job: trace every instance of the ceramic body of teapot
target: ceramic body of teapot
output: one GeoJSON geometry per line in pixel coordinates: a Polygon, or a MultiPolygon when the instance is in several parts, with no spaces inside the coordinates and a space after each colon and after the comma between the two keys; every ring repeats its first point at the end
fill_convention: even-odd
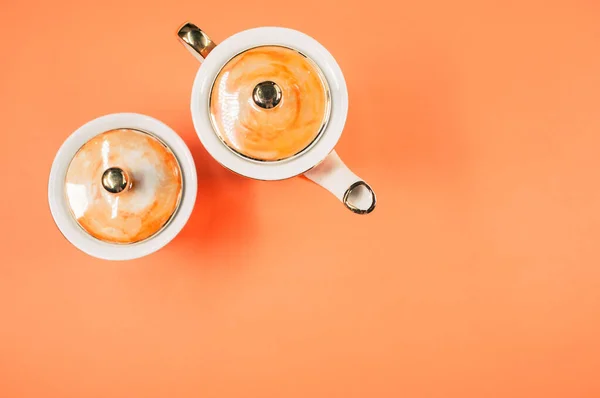
{"type": "Polygon", "coordinates": [[[261,180],[280,180],[303,174],[332,193],[352,211],[359,214],[368,214],[375,208],[376,197],[370,186],[346,167],[334,150],[343,130],[348,110],[348,93],[342,72],[332,55],[319,43],[303,33],[286,28],[266,27],[251,29],[236,34],[217,45],[202,31],[192,23],[186,23],[178,30],[178,38],[201,63],[192,90],[191,109],[194,126],[202,143],[210,154],[225,167],[243,176],[261,180]]]}

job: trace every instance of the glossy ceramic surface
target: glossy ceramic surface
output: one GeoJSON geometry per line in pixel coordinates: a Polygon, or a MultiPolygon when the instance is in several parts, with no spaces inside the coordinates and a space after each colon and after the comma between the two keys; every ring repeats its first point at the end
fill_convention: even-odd
{"type": "Polygon", "coordinates": [[[236,152],[249,158],[266,161],[274,161],[288,158],[301,152],[311,144],[321,133],[326,123],[330,112],[329,91],[327,84],[317,66],[305,56],[292,49],[280,46],[261,46],[246,51],[232,58],[220,71],[213,85],[210,102],[211,119],[215,130],[221,139],[236,152]],[[253,95],[263,82],[272,82],[280,91],[281,100],[269,109],[259,106],[253,95]]]}
{"type": "Polygon", "coordinates": [[[125,244],[139,242],[148,238],[160,231],[169,221],[178,207],[182,191],[182,173],[176,158],[169,148],[152,135],[133,129],[116,129],[98,135],[83,145],[73,158],[66,173],[65,184],[65,194],[71,213],[81,227],[92,236],[105,242],[125,244]],[[126,170],[131,179],[131,188],[119,193],[112,193],[103,187],[102,183],[104,171],[113,167],[126,170]]]}

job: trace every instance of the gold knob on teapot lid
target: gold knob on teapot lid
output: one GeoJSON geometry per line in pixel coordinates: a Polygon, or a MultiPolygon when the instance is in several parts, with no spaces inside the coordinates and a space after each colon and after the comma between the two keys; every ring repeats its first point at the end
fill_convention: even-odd
{"type": "Polygon", "coordinates": [[[273,108],[279,104],[282,98],[282,91],[280,87],[275,83],[271,81],[263,81],[255,86],[252,97],[255,104],[262,108],[267,109],[273,108]]]}
{"type": "Polygon", "coordinates": [[[117,194],[126,191],[130,189],[132,185],[132,181],[128,173],[124,170],[118,167],[111,167],[104,171],[102,178],[102,185],[105,190],[113,194],[117,194]]]}

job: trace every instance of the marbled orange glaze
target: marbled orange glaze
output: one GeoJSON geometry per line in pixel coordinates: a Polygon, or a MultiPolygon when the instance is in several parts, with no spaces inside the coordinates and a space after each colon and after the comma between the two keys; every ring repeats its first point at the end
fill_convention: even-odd
{"type": "Polygon", "coordinates": [[[243,155],[257,160],[272,161],[288,158],[302,151],[316,139],[327,120],[330,106],[327,85],[316,65],[300,53],[288,48],[277,46],[263,46],[251,49],[236,56],[223,67],[214,83],[211,95],[210,108],[212,123],[218,135],[230,148],[243,155]],[[253,102],[252,95],[255,85],[265,81],[275,82],[282,89],[282,101],[273,109],[262,109],[253,102]]]}
{"type": "Polygon", "coordinates": [[[86,143],[76,154],[68,168],[65,184],[66,197],[72,213],[81,227],[91,235],[100,240],[113,243],[133,243],[141,241],[157,233],[169,220],[178,206],[182,189],[182,177],[179,165],[173,153],[161,142],[151,135],[131,129],[120,129],[106,132],[95,137],[86,143]],[[110,167],[118,167],[127,171],[134,182],[132,188],[118,194],[111,194],[104,189],[101,182],[103,172],[110,167]]]}

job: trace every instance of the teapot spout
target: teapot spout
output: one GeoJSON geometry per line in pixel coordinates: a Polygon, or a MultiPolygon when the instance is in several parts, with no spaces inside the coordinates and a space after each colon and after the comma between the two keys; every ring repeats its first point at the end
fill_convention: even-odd
{"type": "Polygon", "coordinates": [[[177,36],[184,46],[189,50],[191,54],[201,62],[203,62],[210,52],[214,49],[216,45],[210,38],[210,37],[195,25],[189,22],[185,22],[177,31],[177,36]]]}
{"type": "Polygon", "coordinates": [[[368,214],[372,212],[376,205],[376,197],[374,192],[368,184],[353,173],[342,161],[334,150],[326,157],[324,161],[303,174],[309,179],[328,190],[338,198],[348,209],[357,214],[368,214]]]}

